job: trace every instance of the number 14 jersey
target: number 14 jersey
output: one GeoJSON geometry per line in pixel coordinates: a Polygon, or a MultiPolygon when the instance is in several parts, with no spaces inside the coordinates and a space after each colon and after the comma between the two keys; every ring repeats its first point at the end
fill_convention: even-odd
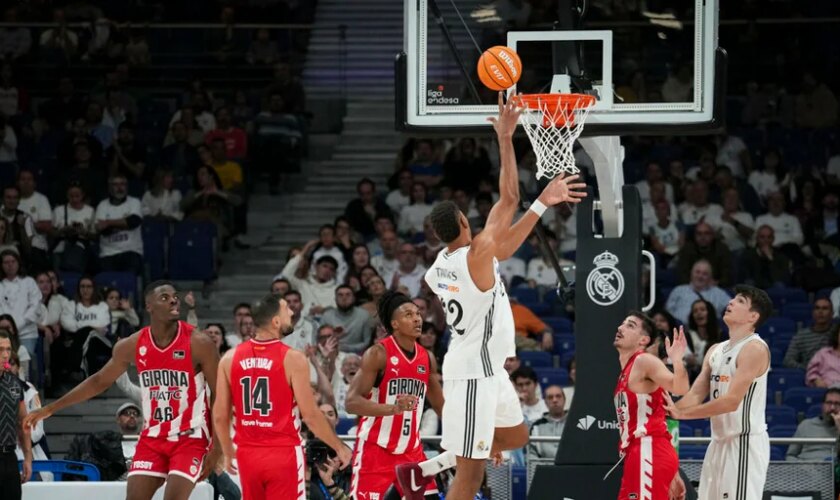
{"type": "Polygon", "coordinates": [[[284,365],[285,356],[291,349],[278,339],[266,341],[251,339],[235,347],[230,371],[231,397],[235,412],[235,443],[239,446],[261,446],[272,447],[301,445],[299,412],[292,389],[286,377],[284,365]]]}
{"type": "Polygon", "coordinates": [[[424,277],[432,291],[439,297],[446,313],[446,320],[451,334],[449,347],[443,361],[442,374],[444,380],[475,379],[490,377],[503,369],[505,359],[515,354],[515,337],[513,317],[508,297],[500,274],[498,260],[493,259],[495,283],[488,291],[480,291],[474,283],[468,267],[467,258],[470,246],[464,246],[450,253],[446,248],[440,251],[434,263],[424,277]]]}

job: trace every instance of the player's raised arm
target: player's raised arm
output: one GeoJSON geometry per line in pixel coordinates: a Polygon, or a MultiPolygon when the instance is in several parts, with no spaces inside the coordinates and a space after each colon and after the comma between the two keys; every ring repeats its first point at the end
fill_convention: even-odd
{"type": "Polygon", "coordinates": [[[411,410],[413,406],[412,400],[416,401],[416,397],[405,397],[397,399],[397,405],[381,404],[366,398],[370,394],[379,374],[386,368],[386,351],[381,345],[377,344],[367,350],[363,356],[360,370],[353,379],[348,389],[345,404],[348,413],[363,416],[377,417],[395,415],[411,410]]]}
{"type": "Polygon", "coordinates": [[[709,395],[710,391],[710,381],[711,369],[709,361],[711,353],[719,346],[713,345],[708,348],[704,357],[703,363],[700,374],[696,378],[693,384],[683,398],[675,404],[677,408],[685,408],[701,404],[709,395]]]}
{"type": "Polygon", "coordinates": [[[736,370],[728,389],[725,394],[708,402],[694,406],[680,408],[672,405],[668,409],[674,419],[701,419],[735,411],[743,401],[746,394],[753,382],[769,368],[769,351],[764,344],[757,342],[751,342],[743,347],[738,356],[736,370]]]}
{"type": "Polygon", "coordinates": [[[349,448],[340,440],[322,412],[318,409],[310,386],[308,361],[303,353],[293,350],[288,350],[284,360],[284,368],[286,373],[301,415],[302,419],[312,433],[336,452],[343,468],[350,463],[352,454],[349,448]]]}
{"type": "Polygon", "coordinates": [[[139,333],[135,334],[125,339],[118,341],[113,350],[112,356],[102,369],[86,379],[61,398],[27,415],[24,421],[24,426],[31,427],[44,419],[65,408],[90,399],[107,390],[128,367],[134,361],[136,343],[139,333]]]}
{"type": "Polygon", "coordinates": [[[228,473],[234,474],[238,472],[233,464],[235,453],[230,432],[232,416],[232,405],[230,383],[230,371],[234,350],[231,349],[224,355],[219,363],[216,384],[214,389],[215,399],[212,409],[212,415],[214,431],[214,435],[217,439],[219,447],[224,456],[224,466],[228,473]]]}
{"type": "Polygon", "coordinates": [[[689,380],[683,359],[687,345],[683,328],[674,329],[673,343],[666,337],[666,352],[673,363],[674,373],[670,371],[661,360],[650,354],[641,355],[637,362],[644,371],[646,377],[668,392],[677,395],[684,395],[689,389],[689,380]]]}

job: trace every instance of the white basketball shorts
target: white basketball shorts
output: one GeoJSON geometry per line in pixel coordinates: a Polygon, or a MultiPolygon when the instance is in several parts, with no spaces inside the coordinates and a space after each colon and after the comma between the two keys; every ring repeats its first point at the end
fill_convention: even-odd
{"type": "Polygon", "coordinates": [[[760,434],[737,436],[726,439],[712,440],[707,450],[702,468],[698,496],[699,500],[757,500],[762,499],[770,457],[770,447],[767,432],[760,434]]]}
{"type": "Polygon", "coordinates": [[[442,414],[442,438],[441,445],[443,449],[454,451],[457,456],[473,459],[485,459],[489,457],[496,427],[513,427],[522,423],[524,419],[518,396],[504,369],[501,373],[488,378],[456,380],[444,380],[443,387],[445,401],[442,414]]]}

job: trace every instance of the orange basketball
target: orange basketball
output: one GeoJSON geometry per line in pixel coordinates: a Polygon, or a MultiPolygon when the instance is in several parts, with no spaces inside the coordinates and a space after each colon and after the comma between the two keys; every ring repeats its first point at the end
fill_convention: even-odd
{"type": "Polygon", "coordinates": [[[494,46],[484,52],[479,59],[477,67],[479,78],[484,85],[492,90],[497,91],[506,89],[517,83],[521,75],[522,66],[521,61],[517,53],[508,47],[504,46],[494,46]]]}

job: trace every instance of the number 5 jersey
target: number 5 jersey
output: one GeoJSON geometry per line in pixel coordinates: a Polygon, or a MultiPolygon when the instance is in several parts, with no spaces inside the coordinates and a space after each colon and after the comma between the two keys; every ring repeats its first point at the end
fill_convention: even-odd
{"type": "Polygon", "coordinates": [[[515,336],[513,316],[503,281],[500,274],[498,261],[493,257],[495,283],[488,291],[480,291],[474,283],[468,267],[467,259],[469,245],[449,253],[446,247],[440,251],[434,263],[427,272],[425,278],[430,288],[440,299],[446,314],[446,320],[452,337],[443,362],[442,373],[444,380],[475,379],[490,377],[502,370],[506,358],[515,355],[515,336]]]}
{"type": "Polygon", "coordinates": [[[145,422],[141,437],[158,438],[166,438],[171,441],[175,441],[182,437],[198,438],[211,436],[209,421],[209,395],[203,373],[195,371],[191,353],[191,337],[194,327],[179,320],[177,334],[172,342],[167,346],[162,348],[156,345],[152,336],[150,327],[143,328],[137,341],[135,362],[137,367],[142,397],[143,414],[145,422]]]}

